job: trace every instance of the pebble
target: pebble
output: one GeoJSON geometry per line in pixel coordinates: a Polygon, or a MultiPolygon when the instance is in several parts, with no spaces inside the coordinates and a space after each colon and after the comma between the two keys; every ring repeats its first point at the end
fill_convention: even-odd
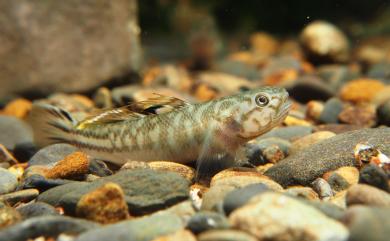
{"type": "Polygon", "coordinates": [[[58,211],[52,206],[46,203],[40,202],[32,202],[34,203],[30,203],[20,206],[19,205],[16,209],[21,215],[24,219],[28,219],[33,217],[44,216],[55,215],[59,215],[58,211]]]}
{"type": "Polygon", "coordinates": [[[38,151],[29,161],[29,166],[39,165],[46,166],[54,166],[58,161],[62,160],[68,155],[77,151],[77,148],[71,145],[67,144],[54,144],[43,148],[38,151]]]}
{"type": "Polygon", "coordinates": [[[332,132],[336,134],[340,134],[346,132],[353,131],[361,129],[361,126],[344,124],[323,124],[325,125],[320,125],[316,126],[315,131],[328,131],[332,132]]]}
{"type": "Polygon", "coordinates": [[[319,131],[303,137],[293,142],[289,153],[291,155],[298,152],[302,151],[306,148],[321,141],[335,136],[336,134],[332,132],[326,131],[319,131]]]}
{"type": "Polygon", "coordinates": [[[339,122],[338,117],[339,115],[343,109],[343,103],[339,98],[333,97],[335,98],[331,98],[325,102],[323,110],[320,115],[318,119],[320,123],[327,123],[325,124],[333,123],[337,123],[339,122]]]}
{"type": "Polygon", "coordinates": [[[263,150],[262,155],[263,155],[265,160],[270,163],[276,163],[285,158],[285,156],[284,152],[280,149],[278,145],[272,145],[267,147],[263,150]]]}
{"type": "Polygon", "coordinates": [[[359,183],[367,184],[375,187],[388,192],[390,191],[390,189],[388,181],[388,177],[385,171],[381,168],[373,164],[368,164],[363,167],[360,171],[359,179],[359,183]]]}
{"type": "Polygon", "coordinates": [[[390,99],[388,100],[378,107],[377,111],[378,119],[379,123],[385,125],[390,126],[390,99]]]}
{"type": "Polygon", "coordinates": [[[309,186],[312,181],[329,171],[334,170],[343,166],[355,166],[357,164],[352,154],[356,144],[363,142],[367,142],[381,150],[384,154],[389,155],[390,153],[390,140],[388,137],[390,134],[390,128],[381,128],[379,129],[363,129],[355,131],[343,133],[308,147],[305,151],[290,156],[279,162],[266,171],[265,174],[283,186],[298,185],[309,186]]]}
{"type": "Polygon", "coordinates": [[[166,208],[188,198],[189,192],[189,182],[178,174],[170,172],[155,171],[148,169],[136,169],[132,170],[122,170],[111,176],[106,177],[102,177],[92,182],[78,182],[62,185],[51,189],[39,195],[38,201],[46,202],[54,206],[62,206],[65,210],[65,212],[71,214],[75,213],[77,203],[83,195],[99,187],[108,182],[112,182],[118,184],[124,192],[127,204],[132,215],[142,215],[166,208]]]}
{"type": "Polygon", "coordinates": [[[28,142],[26,143],[21,143],[16,145],[13,151],[13,153],[16,159],[21,162],[26,162],[31,159],[31,157],[35,155],[39,149],[37,147],[34,143],[28,142]]]}
{"type": "Polygon", "coordinates": [[[179,217],[175,215],[163,214],[158,214],[130,220],[123,221],[113,224],[104,226],[104,227],[88,231],[82,234],[75,239],[75,241],[94,241],[98,236],[100,240],[121,241],[149,241],[161,236],[171,234],[175,232],[184,228],[184,225],[182,221],[179,217]]]}
{"type": "Polygon", "coordinates": [[[364,184],[358,184],[349,188],[347,194],[347,204],[348,206],[353,205],[360,204],[362,205],[373,206],[390,207],[390,194],[384,191],[368,185],[364,184]]]}
{"type": "Polygon", "coordinates": [[[333,196],[334,194],[332,188],[328,182],[322,178],[318,178],[312,182],[312,186],[314,191],[316,191],[320,198],[326,200],[333,196]]]}
{"type": "Polygon", "coordinates": [[[340,91],[340,96],[342,100],[349,101],[357,103],[362,102],[370,102],[375,97],[378,92],[382,90],[385,86],[381,81],[373,79],[359,79],[351,81],[350,82],[343,86],[343,87],[340,91]]]}
{"type": "Polygon", "coordinates": [[[92,229],[96,229],[99,225],[95,223],[81,219],[66,217],[57,215],[55,216],[42,216],[30,218],[1,231],[0,234],[0,241],[7,241],[11,240],[16,241],[23,241],[36,238],[43,236],[48,237],[55,237],[62,233],[70,233],[76,235],[92,229]]]}
{"type": "Polygon", "coordinates": [[[15,190],[18,184],[18,181],[16,176],[12,173],[6,169],[0,167],[0,194],[3,194],[11,192],[15,190]]]}
{"type": "Polygon", "coordinates": [[[196,210],[200,210],[200,209],[202,205],[203,197],[204,193],[209,189],[206,186],[196,183],[190,186],[190,193],[189,193],[192,204],[196,210]]]}
{"type": "Polygon", "coordinates": [[[257,241],[258,239],[251,235],[245,232],[237,230],[210,230],[200,234],[198,237],[198,241],[257,241]]]}
{"type": "Polygon", "coordinates": [[[266,56],[270,56],[274,55],[277,51],[279,47],[279,44],[277,40],[271,35],[267,33],[263,32],[259,32],[252,34],[250,37],[251,50],[253,51],[255,55],[266,56]]]}
{"type": "Polygon", "coordinates": [[[327,202],[316,200],[299,199],[299,201],[300,201],[315,208],[320,211],[327,216],[335,220],[341,220],[345,213],[345,207],[343,208],[334,204],[330,202],[327,202]]]}
{"type": "Polygon", "coordinates": [[[21,220],[21,216],[20,213],[13,208],[7,205],[0,201],[0,241],[1,239],[2,228],[12,225],[20,221],[21,220]]]}
{"type": "Polygon", "coordinates": [[[0,115],[0,144],[4,145],[8,150],[13,151],[15,147],[19,144],[24,143],[33,143],[33,134],[31,128],[24,122],[16,117],[0,115]]]}
{"type": "Polygon", "coordinates": [[[346,198],[347,194],[347,190],[342,191],[338,192],[334,195],[334,196],[329,199],[328,202],[337,206],[343,209],[346,209],[347,207],[346,198]]]}
{"type": "Polygon", "coordinates": [[[201,211],[192,216],[188,221],[187,227],[186,228],[190,230],[195,234],[197,234],[213,229],[227,229],[231,226],[230,225],[226,217],[223,215],[219,213],[207,211],[201,211]]]}
{"type": "Polygon", "coordinates": [[[36,189],[26,189],[22,190],[6,194],[2,195],[0,195],[0,201],[6,202],[7,203],[11,205],[14,205],[20,202],[28,202],[34,199],[39,195],[39,191],[36,189]]]}
{"type": "Polygon", "coordinates": [[[22,98],[18,98],[18,99],[13,100],[6,105],[3,111],[4,111],[3,114],[13,116],[17,118],[22,119],[26,118],[28,114],[32,107],[32,105],[31,101],[22,98]]]}
{"type": "Polygon", "coordinates": [[[23,189],[31,188],[35,188],[42,192],[55,187],[70,183],[75,183],[76,181],[69,180],[63,179],[48,179],[41,175],[35,174],[34,174],[25,178],[22,185],[23,189]]]}
{"type": "Polygon", "coordinates": [[[114,183],[107,183],[102,186],[88,193],[83,195],[77,204],[76,211],[76,215],[83,218],[104,224],[113,223],[129,218],[129,213],[125,198],[123,191],[119,185],[114,183]]]}
{"type": "Polygon", "coordinates": [[[355,106],[351,105],[345,107],[338,116],[341,123],[343,123],[365,127],[372,127],[376,125],[377,121],[376,109],[374,105],[363,104],[355,106]]]}
{"type": "Polygon", "coordinates": [[[281,138],[275,137],[270,137],[268,138],[260,139],[256,139],[245,144],[244,149],[245,147],[245,152],[249,162],[254,165],[260,165],[265,163],[264,157],[263,156],[263,152],[269,147],[273,146],[277,146],[279,150],[281,150],[282,151],[284,156],[287,156],[290,150],[291,143],[287,140],[281,138]]]}
{"type": "Polygon", "coordinates": [[[346,240],[348,236],[348,230],[340,223],[327,217],[321,212],[316,209],[297,200],[281,194],[273,193],[267,193],[253,197],[247,204],[231,213],[229,219],[233,227],[247,232],[253,235],[260,240],[346,240]]]}
{"type": "Polygon", "coordinates": [[[302,103],[306,103],[312,100],[318,100],[325,101],[332,97],[337,93],[333,90],[325,83],[320,78],[313,75],[303,75],[296,80],[293,85],[287,88],[289,93],[292,98],[302,103]]]}
{"type": "Polygon", "coordinates": [[[357,205],[352,207],[348,209],[343,219],[350,232],[349,241],[364,241],[368,240],[373,241],[385,241],[389,240],[390,234],[390,218],[389,220],[390,212],[390,208],[369,207],[357,205]]]}
{"type": "Polygon", "coordinates": [[[288,188],[283,192],[286,194],[295,197],[297,197],[309,200],[319,200],[319,196],[318,195],[313,189],[309,187],[297,186],[293,186],[288,188]]]}
{"type": "Polygon", "coordinates": [[[335,191],[340,191],[345,190],[351,186],[357,184],[359,181],[359,170],[355,167],[345,166],[347,167],[342,167],[337,169],[337,170],[327,173],[325,173],[323,177],[335,191]]]}
{"type": "Polygon", "coordinates": [[[389,102],[390,100],[390,85],[386,85],[382,90],[378,92],[376,96],[375,96],[371,102],[373,104],[376,106],[378,106],[382,105],[386,102],[389,102]]]}
{"type": "Polygon", "coordinates": [[[151,240],[154,241],[197,241],[196,237],[190,231],[183,229],[170,234],[151,240]]]}
{"type": "Polygon", "coordinates": [[[195,177],[195,169],[194,169],[190,167],[179,163],[163,161],[152,161],[154,162],[149,162],[148,165],[152,170],[163,171],[169,171],[174,172],[180,175],[186,179],[190,182],[194,182],[193,181],[195,177]]]}
{"type": "Polygon", "coordinates": [[[345,34],[338,28],[334,25],[328,22],[324,21],[315,21],[308,24],[302,31],[300,35],[300,40],[309,59],[316,63],[343,62],[347,61],[349,57],[349,43],[347,38],[345,34]]]}
{"type": "Polygon", "coordinates": [[[257,184],[251,184],[241,188],[236,189],[228,193],[227,194],[224,198],[223,203],[223,210],[228,216],[231,212],[247,203],[251,198],[255,196],[270,190],[267,186],[261,183],[257,184]]]}
{"type": "Polygon", "coordinates": [[[306,104],[306,112],[305,114],[308,120],[318,121],[324,109],[324,105],[322,102],[314,100],[310,101],[306,104]]]}
{"type": "Polygon", "coordinates": [[[45,177],[51,179],[72,179],[77,178],[83,175],[88,173],[89,169],[89,159],[85,153],[81,152],[75,152],[73,153],[68,155],[63,159],[59,161],[52,167],[45,172],[45,177]]]}

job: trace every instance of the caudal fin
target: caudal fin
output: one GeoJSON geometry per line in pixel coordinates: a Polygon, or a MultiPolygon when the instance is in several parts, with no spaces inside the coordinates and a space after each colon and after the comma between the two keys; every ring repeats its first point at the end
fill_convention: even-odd
{"type": "Polygon", "coordinates": [[[69,143],[72,139],[72,130],[76,122],[68,112],[52,105],[34,103],[28,120],[33,129],[35,143],[39,146],[45,146],[50,144],[59,143],[69,143]]]}

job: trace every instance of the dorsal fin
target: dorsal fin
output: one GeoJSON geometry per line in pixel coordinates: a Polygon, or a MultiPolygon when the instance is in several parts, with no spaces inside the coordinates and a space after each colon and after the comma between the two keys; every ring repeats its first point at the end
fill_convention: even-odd
{"type": "Polygon", "coordinates": [[[187,105],[189,105],[190,104],[180,99],[174,97],[166,96],[154,93],[155,97],[153,97],[143,101],[133,103],[129,105],[129,108],[133,111],[143,114],[159,114],[169,112],[175,109],[177,109],[187,105]]]}
{"type": "Polygon", "coordinates": [[[118,108],[111,109],[100,111],[96,114],[93,114],[77,124],[76,129],[83,129],[87,127],[94,126],[102,124],[114,123],[126,120],[132,119],[136,119],[147,115],[158,114],[169,112],[175,109],[188,105],[188,103],[175,97],[171,97],[155,94],[156,96],[143,101],[132,103],[128,105],[118,108]]]}

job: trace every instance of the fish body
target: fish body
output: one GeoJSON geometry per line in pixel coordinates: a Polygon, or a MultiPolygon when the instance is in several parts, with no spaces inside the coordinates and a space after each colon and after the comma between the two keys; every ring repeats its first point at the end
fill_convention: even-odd
{"type": "Polygon", "coordinates": [[[266,132],[281,123],[287,115],[290,105],[287,92],[283,88],[269,87],[265,87],[199,104],[190,104],[175,98],[162,96],[116,109],[109,110],[88,118],[78,123],[66,112],[56,107],[44,105],[34,105],[30,119],[36,133],[37,141],[44,140],[43,144],[56,143],[68,143],[78,147],[94,157],[118,164],[122,164],[129,160],[140,161],[148,161],[165,160],[183,163],[225,154],[235,155],[240,146],[266,132]],[[158,114],[152,112],[160,108],[166,110],[158,114]]]}

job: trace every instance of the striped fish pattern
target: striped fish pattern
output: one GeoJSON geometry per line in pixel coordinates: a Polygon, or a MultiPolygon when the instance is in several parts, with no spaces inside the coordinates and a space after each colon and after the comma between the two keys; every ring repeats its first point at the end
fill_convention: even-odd
{"type": "Polygon", "coordinates": [[[139,161],[150,161],[163,160],[184,163],[223,154],[235,155],[240,146],[266,132],[281,123],[287,115],[290,105],[288,94],[285,89],[274,87],[265,87],[199,104],[190,104],[176,98],[158,95],[154,98],[114,109],[104,111],[77,123],[69,113],[56,107],[42,104],[34,104],[31,112],[30,121],[34,128],[36,143],[43,145],[54,143],[68,143],[77,147],[95,157],[120,165],[130,160],[139,161]]]}

